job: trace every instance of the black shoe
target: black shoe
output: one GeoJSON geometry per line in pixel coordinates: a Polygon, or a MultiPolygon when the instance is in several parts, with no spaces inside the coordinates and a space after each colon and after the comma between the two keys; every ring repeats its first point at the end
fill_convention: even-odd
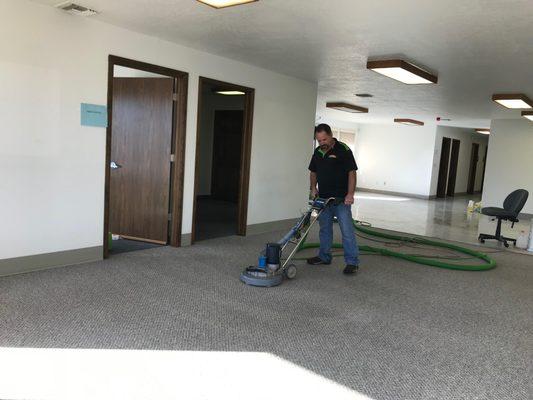
{"type": "Polygon", "coordinates": [[[318,257],[314,257],[307,259],[307,263],[311,265],[328,265],[332,263],[323,261],[320,257],[316,256],[318,257]]]}
{"type": "Polygon", "coordinates": [[[348,275],[355,274],[357,271],[359,267],[358,265],[353,265],[347,264],[349,265],[346,265],[343,271],[343,273],[348,275]]]}

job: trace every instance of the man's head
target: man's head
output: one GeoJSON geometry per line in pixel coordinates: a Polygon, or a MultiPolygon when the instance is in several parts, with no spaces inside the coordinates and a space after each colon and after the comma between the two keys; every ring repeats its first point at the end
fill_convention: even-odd
{"type": "Polygon", "coordinates": [[[335,140],[333,137],[332,131],[330,126],[326,124],[320,124],[315,127],[315,138],[317,141],[321,150],[326,151],[330,149],[334,144],[335,140]]]}

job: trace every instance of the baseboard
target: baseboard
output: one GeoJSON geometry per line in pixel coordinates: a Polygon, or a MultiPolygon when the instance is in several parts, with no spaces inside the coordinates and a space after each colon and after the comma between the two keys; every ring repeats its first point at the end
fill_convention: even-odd
{"type": "Polygon", "coordinates": [[[364,192],[380,194],[405,197],[412,198],[427,200],[433,199],[437,196],[422,195],[409,193],[399,192],[381,190],[364,188],[357,187],[356,190],[356,200],[357,198],[357,192],[364,192]]]}
{"type": "Polygon", "coordinates": [[[290,219],[280,220],[262,223],[254,224],[247,225],[247,230],[246,235],[253,235],[270,232],[281,230],[288,230],[294,226],[298,220],[298,218],[292,218],[290,219]]]}
{"type": "Polygon", "coordinates": [[[0,276],[4,276],[30,272],[51,268],[102,260],[103,256],[103,246],[91,247],[57,252],[12,258],[0,260],[0,276]]]}
{"type": "Polygon", "coordinates": [[[529,220],[533,219],[533,214],[525,213],[520,213],[518,217],[518,219],[525,220],[529,220]]]}
{"type": "Polygon", "coordinates": [[[188,234],[182,234],[181,237],[181,241],[180,245],[181,247],[190,246],[192,243],[192,234],[190,233],[186,233],[188,234]]]}

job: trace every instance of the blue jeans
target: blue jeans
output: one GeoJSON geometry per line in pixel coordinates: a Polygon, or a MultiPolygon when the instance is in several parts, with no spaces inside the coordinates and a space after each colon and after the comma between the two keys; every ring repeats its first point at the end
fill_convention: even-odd
{"type": "Polygon", "coordinates": [[[332,260],[331,250],[333,239],[333,224],[334,216],[336,216],[339,224],[342,235],[342,243],[344,251],[344,255],[345,263],[351,265],[359,265],[359,251],[356,239],[351,212],[351,206],[342,203],[337,205],[333,204],[326,207],[322,212],[319,218],[320,231],[319,232],[320,244],[319,257],[325,262],[330,263],[332,260]]]}

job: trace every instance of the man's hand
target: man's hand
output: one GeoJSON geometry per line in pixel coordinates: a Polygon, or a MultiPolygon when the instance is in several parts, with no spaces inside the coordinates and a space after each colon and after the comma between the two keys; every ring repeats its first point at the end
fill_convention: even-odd
{"type": "Polygon", "coordinates": [[[316,188],[312,188],[310,192],[310,195],[311,199],[315,199],[318,195],[318,190],[316,188]]]}
{"type": "Polygon", "coordinates": [[[352,193],[353,194],[348,193],[345,197],[344,202],[345,205],[352,205],[354,202],[354,194],[352,193]]]}

